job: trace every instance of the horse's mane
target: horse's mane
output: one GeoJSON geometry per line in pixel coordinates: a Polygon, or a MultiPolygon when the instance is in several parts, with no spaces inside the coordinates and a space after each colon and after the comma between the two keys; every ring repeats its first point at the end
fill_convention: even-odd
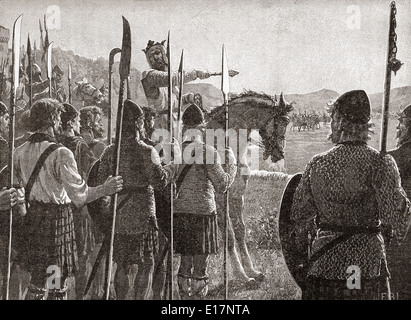
{"type": "MultiPolygon", "coordinates": [[[[259,93],[251,90],[247,90],[239,94],[230,94],[228,103],[230,108],[231,107],[234,109],[240,105],[247,105],[253,107],[248,109],[250,109],[267,108],[272,108],[274,112],[275,117],[282,117],[287,115],[293,108],[291,104],[279,101],[278,101],[273,97],[265,93],[259,93]]],[[[222,115],[220,114],[226,111],[224,105],[216,106],[211,112],[207,113],[210,118],[214,119],[222,115]]]]}

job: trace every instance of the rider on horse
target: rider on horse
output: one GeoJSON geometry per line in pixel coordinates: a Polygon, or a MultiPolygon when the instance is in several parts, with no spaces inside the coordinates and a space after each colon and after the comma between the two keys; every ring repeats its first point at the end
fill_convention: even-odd
{"type": "MultiPolygon", "coordinates": [[[[164,44],[166,40],[164,40],[160,43],[149,40],[146,49],[143,49],[150,67],[150,69],[145,70],[142,75],[141,80],[148,103],[158,115],[155,125],[156,128],[167,128],[167,117],[168,83],[169,83],[167,70],[168,66],[168,62],[166,50],[164,44]]],[[[194,69],[184,70],[184,83],[196,80],[197,79],[206,79],[210,77],[210,73],[206,70],[194,69]]],[[[178,71],[174,71],[172,75],[174,87],[173,88],[173,110],[177,108],[176,100],[177,102],[178,89],[175,87],[180,83],[178,71]]],[[[188,106],[189,104],[196,103],[193,93],[189,93],[182,96],[183,104],[184,105],[188,106]]],[[[177,119],[176,114],[175,115],[175,119],[177,119]]]]}

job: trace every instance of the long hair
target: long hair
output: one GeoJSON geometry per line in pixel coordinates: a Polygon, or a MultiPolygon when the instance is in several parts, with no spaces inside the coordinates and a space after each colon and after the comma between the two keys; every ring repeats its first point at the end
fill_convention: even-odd
{"type": "Polygon", "coordinates": [[[335,121],[335,128],[333,128],[333,124],[331,127],[331,132],[327,139],[332,140],[334,135],[338,137],[336,141],[332,141],[335,143],[350,142],[366,142],[371,139],[371,137],[374,133],[373,127],[375,126],[374,123],[370,122],[364,124],[360,123],[354,123],[351,121],[336,109],[335,105],[332,105],[328,110],[332,119],[332,125],[335,121]]]}
{"type": "Polygon", "coordinates": [[[34,103],[30,110],[30,127],[31,131],[38,131],[46,129],[52,126],[54,121],[58,116],[59,113],[63,110],[63,106],[58,100],[50,98],[45,98],[39,100],[34,103]]]}

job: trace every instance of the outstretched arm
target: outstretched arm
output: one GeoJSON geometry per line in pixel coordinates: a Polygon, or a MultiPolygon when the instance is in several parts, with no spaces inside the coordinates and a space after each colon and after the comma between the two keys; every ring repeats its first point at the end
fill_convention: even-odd
{"type": "MultiPolygon", "coordinates": [[[[148,86],[164,87],[168,87],[168,73],[164,71],[152,70],[144,78],[144,80],[148,86]]],[[[184,83],[190,82],[199,79],[205,79],[210,77],[210,73],[208,71],[197,69],[184,70],[184,83]]],[[[180,84],[179,74],[176,70],[172,75],[172,82],[175,87],[180,84]]]]}

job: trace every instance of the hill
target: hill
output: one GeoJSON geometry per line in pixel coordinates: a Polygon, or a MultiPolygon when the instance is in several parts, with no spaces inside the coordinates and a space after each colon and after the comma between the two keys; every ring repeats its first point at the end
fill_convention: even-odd
{"type": "MultiPolygon", "coordinates": [[[[56,46],[53,50],[52,65],[58,64],[65,74],[63,77],[63,85],[68,88],[67,72],[69,61],[72,67],[72,87],[74,87],[76,82],[85,78],[97,88],[99,88],[103,85],[108,85],[108,61],[106,58],[90,59],[77,55],[72,51],[66,51],[56,46]]],[[[285,100],[292,103],[294,107],[294,112],[309,113],[314,111],[318,113],[323,113],[328,102],[337,98],[341,94],[336,91],[324,88],[318,91],[302,94],[284,93],[285,100]]],[[[201,82],[203,83],[185,83],[183,93],[192,92],[201,94],[203,98],[203,105],[208,110],[223,103],[221,91],[212,84],[201,82]]],[[[406,106],[411,103],[411,86],[406,86],[392,89],[390,93],[390,113],[395,114],[406,106]]],[[[147,105],[147,101],[141,83],[141,71],[132,67],[130,78],[131,98],[141,104],[147,105]]],[[[376,114],[381,113],[382,108],[383,92],[369,94],[373,113],[376,114]]],[[[119,81],[119,77],[118,70],[119,62],[116,61],[113,66],[113,101],[117,101],[118,97],[119,81]]],[[[40,62],[41,54],[38,50],[36,62],[40,65],[43,70],[43,78],[47,77],[44,62],[40,62]]],[[[279,92],[273,93],[266,93],[271,94],[279,94],[279,92]]],[[[115,59],[119,60],[119,54],[115,59]]]]}

